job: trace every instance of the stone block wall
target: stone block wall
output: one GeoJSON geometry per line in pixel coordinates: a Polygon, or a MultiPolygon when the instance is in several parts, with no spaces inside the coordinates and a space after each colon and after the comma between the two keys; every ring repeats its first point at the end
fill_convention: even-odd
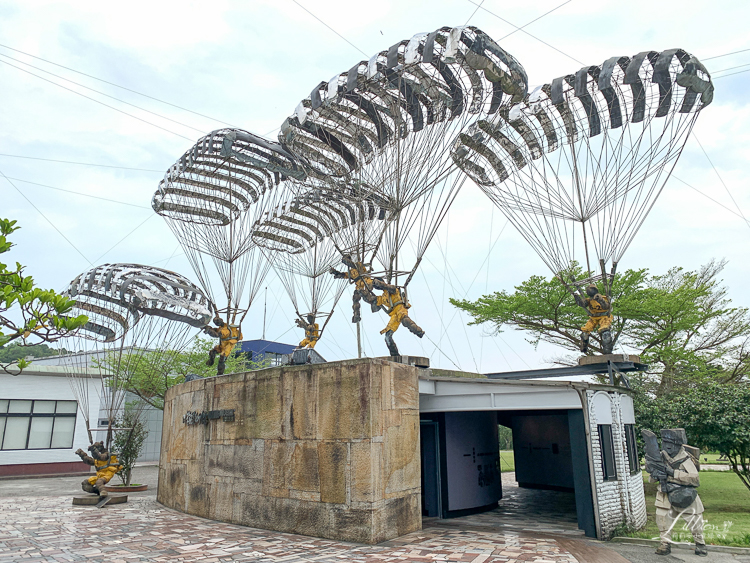
{"type": "Polygon", "coordinates": [[[632,475],[630,473],[622,412],[620,401],[622,395],[618,393],[591,390],[586,393],[588,405],[592,454],[598,511],[600,538],[608,538],[617,527],[623,524],[638,529],[646,525],[646,505],[642,475],[640,471],[632,475]],[[617,478],[612,480],[605,480],[602,469],[602,455],[599,436],[598,424],[611,424],[614,449],[617,478]],[[610,410],[611,420],[598,420],[593,401],[594,395],[605,393],[610,401],[610,410]]]}
{"type": "Polygon", "coordinates": [[[166,396],[157,500],[166,506],[202,517],[267,529],[370,544],[378,543],[421,528],[419,426],[417,368],[372,358],[303,366],[280,367],[189,382],[170,389],[166,396]],[[208,420],[206,424],[185,424],[185,413],[234,409],[234,421],[208,420]]]}

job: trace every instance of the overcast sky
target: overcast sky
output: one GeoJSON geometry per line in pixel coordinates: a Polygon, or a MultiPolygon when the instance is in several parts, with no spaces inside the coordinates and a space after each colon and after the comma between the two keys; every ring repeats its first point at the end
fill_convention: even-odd
{"type": "MultiPolygon", "coordinates": [[[[471,23],[492,36],[524,65],[532,87],[614,56],[680,47],[704,60],[715,81],[715,100],[701,115],[672,178],[620,264],[620,268],[647,268],[661,274],[674,265],[694,269],[714,258],[729,260],[723,276],[735,304],[750,306],[748,293],[750,225],[749,157],[750,119],[750,51],[720,56],[750,48],[747,29],[749,2],[562,1],[508,2],[485,0],[479,8],[469,0],[376,2],[289,0],[233,2],[24,2],[0,3],[0,171],[13,182],[0,177],[0,216],[18,219],[21,224],[10,259],[23,262],[40,285],[61,289],[80,272],[104,262],[133,262],[165,267],[196,279],[166,223],[150,210],[150,198],[167,168],[203,134],[229,124],[275,139],[278,126],[317,83],[415,33],[471,23]],[[24,55],[20,51],[175,105],[166,104],[24,55]],[[142,169],[130,170],[31,160],[31,157],[142,169]],[[75,85],[22,62],[81,84],[75,85]]],[[[447,302],[449,297],[474,299],[493,290],[510,289],[533,274],[550,275],[544,264],[475,186],[467,183],[410,287],[411,315],[428,333],[421,341],[402,328],[395,337],[403,353],[429,356],[434,366],[486,372],[545,367],[557,350],[543,344],[537,351],[513,330],[491,337],[483,327],[466,327],[468,319],[447,302]]],[[[357,356],[348,291],[317,349],[330,360],[357,356]]],[[[301,337],[299,329],[291,329],[294,309],[273,275],[268,278],[267,338],[295,344],[301,337]]],[[[364,312],[365,352],[372,357],[388,353],[379,333],[388,317],[364,312]]],[[[246,339],[262,337],[262,294],[242,327],[246,339]]]]}

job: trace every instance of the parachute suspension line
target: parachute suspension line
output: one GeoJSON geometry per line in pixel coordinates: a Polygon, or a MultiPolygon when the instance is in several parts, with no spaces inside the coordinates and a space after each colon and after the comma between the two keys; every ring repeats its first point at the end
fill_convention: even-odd
{"type": "Polygon", "coordinates": [[[575,140],[571,140],[571,147],[573,170],[573,181],[574,181],[580,209],[580,218],[583,238],[584,250],[586,260],[588,276],[592,271],[590,263],[586,230],[586,217],[583,206],[583,201],[581,193],[580,177],[579,174],[575,146],[575,140]]]}

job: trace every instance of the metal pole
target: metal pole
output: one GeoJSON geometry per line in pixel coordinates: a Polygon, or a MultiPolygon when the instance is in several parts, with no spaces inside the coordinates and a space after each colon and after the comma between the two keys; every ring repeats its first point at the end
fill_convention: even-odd
{"type": "Polygon", "coordinates": [[[360,326],[360,322],[357,322],[356,325],[357,342],[358,354],[358,358],[362,358],[361,337],[360,326]]]}
{"type": "Polygon", "coordinates": [[[262,339],[265,340],[266,321],[267,301],[267,286],[265,287],[264,298],[264,307],[263,326],[263,330],[262,339]]]}

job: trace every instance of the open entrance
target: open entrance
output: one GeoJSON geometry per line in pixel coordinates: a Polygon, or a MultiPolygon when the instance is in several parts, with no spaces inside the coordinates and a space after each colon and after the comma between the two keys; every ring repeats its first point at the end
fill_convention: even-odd
{"type": "Polygon", "coordinates": [[[596,532],[583,413],[579,408],[553,410],[517,410],[429,413],[421,414],[423,485],[423,517],[438,516],[442,518],[463,517],[476,524],[487,526],[596,536],[596,532]],[[499,427],[509,428],[512,435],[514,471],[501,473],[499,427]]]}

